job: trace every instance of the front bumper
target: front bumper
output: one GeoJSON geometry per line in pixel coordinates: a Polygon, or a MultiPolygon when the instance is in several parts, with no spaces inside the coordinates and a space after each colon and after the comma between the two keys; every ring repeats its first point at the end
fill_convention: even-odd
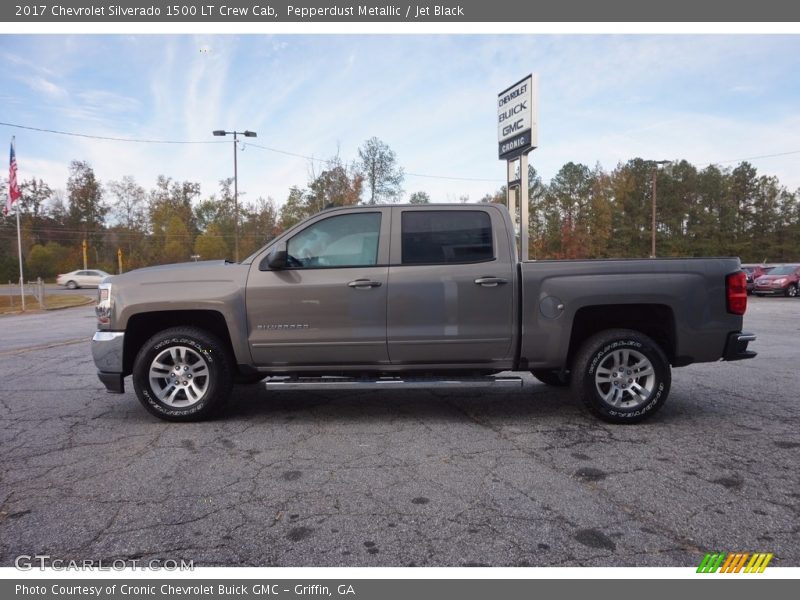
{"type": "Polygon", "coordinates": [[[98,331],[93,335],[91,347],[93,359],[98,369],[98,377],[110,393],[124,393],[124,367],[123,362],[124,332],[98,331]]]}
{"type": "Polygon", "coordinates": [[[745,332],[734,332],[729,334],[723,355],[723,360],[728,361],[733,361],[753,358],[758,355],[755,351],[747,350],[749,342],[755,341],[756,337],[754,334],[745,332]]]}
{"type": "Polygon", "coordinates": [[[771,287],[773,286],[765,287],[761,287],[755,286],[753,289],[753,293],[757,295],[779,295],[783,296],[786,295],[787,287],[771,287]]]}

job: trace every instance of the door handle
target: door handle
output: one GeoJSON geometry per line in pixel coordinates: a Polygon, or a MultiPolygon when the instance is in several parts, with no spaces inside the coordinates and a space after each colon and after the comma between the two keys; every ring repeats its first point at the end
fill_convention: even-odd
{"type": "Polygon", "coordinates": [[[498,285],[508,284],[508,280],[504,278],[498,277],[486,276],[476,278],[473,283],[486,287],[495,287],[498,285]]]}
{"type": "Polygon", "coordinates": [[[368,289],[382,286],[382,282],[365,279],[356,279],[358,280],[350,281],[347,285],[349,287],[357,289],[368,289]]]}

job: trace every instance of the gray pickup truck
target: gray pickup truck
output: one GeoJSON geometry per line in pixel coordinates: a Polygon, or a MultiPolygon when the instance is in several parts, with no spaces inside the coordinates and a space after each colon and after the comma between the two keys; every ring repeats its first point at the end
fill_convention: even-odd
{"type": "Polygon", "coordinates": [[[741,331],[747,302],[746,283],[738,258],[626,260],[519,261],[513,224],[506,207],[496,205],[348,206],[324,211],[296,225],[241,262],[212,261],[151,267],[108,278],[101,284],[92,352],[102,382],[110,392],[124,393],[124,377],[132,375],[134,390],[146,410],[163,419],[180,421],[201,419],[217,411],[231,394],[233,384],[261,382],[268,389],[331,389],[360,386],[380,389],[485,386],[522,386],[521,371],[528,371],[547,385],[568,386],[596,416],[611,422],[639,422],[662,407],[670,390],[671,368],[698,362],[754,358],[747,346],[756,336],[741,331]]]}

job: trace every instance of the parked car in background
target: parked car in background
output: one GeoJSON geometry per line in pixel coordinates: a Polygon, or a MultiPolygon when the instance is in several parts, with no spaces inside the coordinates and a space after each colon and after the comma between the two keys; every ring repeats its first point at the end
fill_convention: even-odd
{"type": "Polygon", "coordinates": [[[797,297],[800,284],[800,264],[786,264],[776,266],[768,273],[756,278],[753,293],[758,296],[769,295],[782,295],[790,297],[797,297]]]}
{"type": "Polygon", "coordinates": [[[743,264],[741,269],[745,272],[746,276],[747,293],[752,294],[755,284],[755,280],[759,278],[759,277],[768,273],[775,267],[771,265],[759,264],[743,264]]]}
{"type": "Polygon", "coordinates": [[[104,278],[110,275],[102,270],[77,270],[69,273],[57,275],[56,284],[65,286],[69,289],[75,289],[85,287],[98,287],[104,278]]]}

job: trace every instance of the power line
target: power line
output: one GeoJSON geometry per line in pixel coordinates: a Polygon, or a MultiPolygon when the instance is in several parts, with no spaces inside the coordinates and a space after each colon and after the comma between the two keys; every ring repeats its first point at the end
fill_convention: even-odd
{"type": "MultiPolygon", "coordinates": [[[[161,140],[142,138],[128,138],[112,136],[103,136],[63,131],[4,122],[0,122],[0,126],[5,126],[13,128],[67,136],[118,142],[191,145],[192,144],[225,144],[229,141],[205,140],[161,140]]],[[[438,175],[409,172],[404,173],[409,176],[433,179],[461,181],[487,182],[492,183],[505,183],[503,179],[465,177],[438,175]]],[[[311,156],[253,143],[247,142],[244,146],[250,146],[267,151],[284,155],[327,164],[335,163],[335,160],[318,158],[311,156]]],[[[701,163],[697,167],[779,157],[800,154],[800,150],[793,150],[784,152],[701,163]]]]}
{"type": "MultiPolygon", "coordinates": [[[[162,140],[108,136],[103,136],[63,131],[22,125],[4,122],[0,122],[0,126],[5,126],[20,129],[67,136],[108,141],[139,143],[172,144],[224,144],[230,142],[213,140],[204,141],[188,140],[162,140]]],[[[330,164],[336,162],[329,159],[323,159],[253,143],[247,143],[243,145],[276,153],[312,161],[330,164]]],[[[436,175],[408,172],[404,173],[410,176],[437,179],[467,181],[486,182],[497,183],[503,181],[499,179],[476,178],[436,175]]]]}
{"type": "MultiPolygon", "coordinates": [[[[334,164],[338,161],[331,159],[322,159],[311,156],[301,154],[261,145],[248,142],[243,145],[245,145],[285,155],[301,158],[312,161],[328,164],[334,164]]],[[[478,178],[424,174],[411,172],[405,172],[405,175],[427,178],[451,180],[489,182],[495,183],[503,181],[500,179],[478,178]]]]}
{"type": "Polygon", "coordinates": [[[128,138],[108,136],[102,136],[55,130],[21,125],[3,122],[0,122],[0,125],[20,129],[67,136],[108,141],[113,141],[139,143],[172,144],[219,144],[228,142],[213,140],[200,141],[182,140],[160,140],[150,139],[128,138]]]}
{"type": "Polygon", "coordinates": [[[794,150],[785,152],[748,157],[736,159],[732,159],[707,163],[704,163],[697,166],[707,166],[715,164],[721,164],[737,162],[741,162],[751,160],[756,160],[760,159],[769,158],[779,157],[797,154],[800,154],[800,150],[794,150]]]}

